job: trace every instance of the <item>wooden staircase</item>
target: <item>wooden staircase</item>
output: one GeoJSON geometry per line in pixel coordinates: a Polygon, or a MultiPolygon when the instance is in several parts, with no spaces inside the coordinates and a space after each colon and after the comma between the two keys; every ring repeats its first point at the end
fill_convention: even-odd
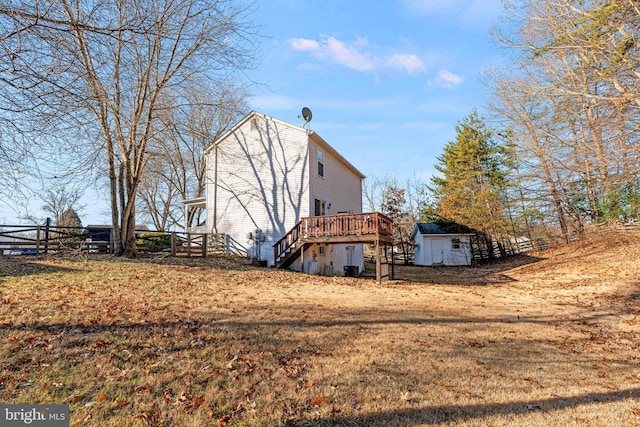
{"type": "Polygon", "coordinates": [[[344,214],[309,217],[302,218],[292,229],[273,245],[275,268],[288,268],[311,244],[318,243],[389,243],[393,243],[393,223],[390,218],[378,212],[372,213],[344,214]]]}
{"type": "Polygon", "coordinates": [[[297,259],[301,256],[302,252],[308,248],[312,244],[310,243],[296,242],[291,246],[281,255],[279,260],[276,260],[276,268],[287,268],[297,259]]]}
{"type": "Polygon", "coordinates": [[[300,237],[300,233],[302,222],[301,220],[273,246],[274,250],[274,262],[276,268],[287,268],[301,255],[303,250],[307,247],[307,244],[302,243],[300,237]]]}

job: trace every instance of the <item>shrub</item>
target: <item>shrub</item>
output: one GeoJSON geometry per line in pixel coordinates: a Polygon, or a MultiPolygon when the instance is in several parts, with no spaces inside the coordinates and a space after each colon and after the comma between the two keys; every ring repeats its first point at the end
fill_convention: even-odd
{"type": "Polygon", "coordinates": [[[170,250],[171,246],[171,235],[163,232],[146,232],[138,235],[136,240],[137,250],[145,252],[154,252],[170,250]]]}

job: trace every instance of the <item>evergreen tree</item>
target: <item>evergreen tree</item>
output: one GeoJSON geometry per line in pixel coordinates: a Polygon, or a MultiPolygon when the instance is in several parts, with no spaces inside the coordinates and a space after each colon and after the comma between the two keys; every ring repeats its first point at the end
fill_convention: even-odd
{"type": "Polygon", "coordinates": [[[487,128],[482,117],[474,110],[456,126],[456,138],[445,145],[443,154],[437,157],[438,162],[434,168],[442,175],[433,177],[429,189],[433,194],[435,203],[435,214],[440,217],[457,222],[480,231],[489,236],[500,237],[506,234],[508,224],[502,210],[507,206],[506,197],[507,178],[509,167],[508,149],[498,143],[493,131],[487,128]]]}

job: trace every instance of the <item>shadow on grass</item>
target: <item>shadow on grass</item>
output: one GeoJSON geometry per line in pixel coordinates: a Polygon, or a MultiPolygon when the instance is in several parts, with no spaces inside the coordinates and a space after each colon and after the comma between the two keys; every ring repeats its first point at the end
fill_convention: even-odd
{"type": "Polygon", "coordinates": [[[77,271],[76,269],[60,266],[36,262],[32,259],[27,260],[23,258],[5,257],[0,257],[0,283],[2,283],[6,277],[19,277],[43,274],[49,274],[59,272],[72,272],[77,271]]]}
{"type": "MultiPolygon", "coordinates": [[[[612,293],[608,293],[600,296],[600,301],[605,301],[607,305],[616,309],[622,313],[626,313],[634,315],[640,315],[640,281],[630,281],[625,283],[625,286],[623,291],[612,293]]],[[[634,319],[634,324],[637,324],[634,319]]]]}
{"type": "MultiPolygon", "coordinates": [[[[501,258],[475,266],[418,266],[399,264],[394,264],[394,280],[433,284],[443,284],[475,286],[508,284],[516,280],[504,273],[515,268],[539,262],[545,259],[522,254],[505,258],[501,258]]],[[[368,262],[365,265],[365,273],[363,277],[370,278],[375,278],[376,265],[368,262]]]]}
{"type": "Polygon", "coordinates": [[[166,254],[142,254],[136,258],[117,257],[108,255],[91,255],[88,259],[94,261],[137,264],[151,264],[175,267],[192,268],[215,268],[232,271],[246,271],[261,268],[253,265],[249,259],[241,256],[224,254],[213,254],[205,258],[198,256],[186,257],[188,256],[177,256],[173,257],[166,254]]]}
{"type": "MultiPolygon", "coordinates": [[[[511,283],[515,280],[503,272],[521,266],[541,261],[541,258],[524,255],[518,255],[511,257],[497,260],[477,266],[439,266],[435,267],[394,265],[394,280],[428,284],[475,285],[497,285],[511,283]]],[[[250,260],[244,257],[233,255],[212,255],[206,258],[198,257],[174,257],[163,255],[142,255],[136,258],[115,257],[109,254],[90,254],[85,258],[69,258],[61,257],[43,258],[45,262],[52,260],[63,260],[70,263],[91,261],[136,264],[150,264],[174,267],[178,269],[217,269],[231,271],[242,271],[265,270],[265,267],[253,265],[250,260]]],[[[20,276],[34,274],[40,274],[63,271],[71,272],[76,269],[42,263],[38,263],[20,258],[0,258],[0,280],[5,276],[20,276]]],[[[375,279],[375,263],[366,262],[364,271],[361,277],[365,279],[375,279]]]]}
{"type": "Polygon", "coordinates": [[[640,314],[640,284],[639,282],[636,286],[637,291],[630,294],[627,298],[627,302],[632,305],[635,306],[635,314],[640,314]]]}
{"type": "MultiPolygon", "coordinates": [[[[21,346],[25,358],[34,358],[30,345],[50,353],[48,346],[64,335],[65,339],[62,355],[71,363],[82,359],[82,354],[97,351],[110,355],[115,366],[126,369],[125,363],[139,363],[135,357],[152,359],[146,365],[165,357],[167,353],[195,358],[200,357],[199,348],[210,348],[227,363],[231,354],[271,354],[267,368],[284,369],[298,360],[310,357],[304,364],[322,363],[322,358],[347,345],[347,340],[353,339],[353,334],[348,331],[327,331],[326,327],[349,327],[360,328],[367,325],[464,323],[477,324],[479,329],[486,328],[488,323],[550,323],[550,317],[541,316],[493,318],[446,316],[426,316],[418,311],[406,312],[403,318],[392,317],[394,313],[374,309],[361,311],[346,311],[336,309],[323,312],[321,318],[307,321],[291,319],[244,320],[240,315],[228,319],[229,313],[219,314],[220,318],[214,319],[202,313],[171,321],[104,322],[88,323],[22,323],[14,325],[3,325],[3,331],[15,331],[24,334],[13,342],[21,346]],[[123,350],[137,355],[128,362],[119,358],[123,350]],[[324,332],[315,339],[307,329],[321,328],[324,332]],[[41,340],[33,331],[48,332],[48,340],[41,340]]],[[[572,396],[555,396],[551,398],[497,403],[459,404],[455,402],[443,405],[407,407],[376,412],[348,414],[334,413],[318,419],[304,412],[309,419],[294,420],[292,425],[337,426],[406,426],[477,423],[496,415],[524,415],[540,412],[552,417],[555,411],[598,403],[616,402],[640,398],[640,387],[621,391],[593,392],[572,396]]],[[[474,358],[491,359],[503,355],[504,338],[498,343],[467,336],[475,341],[461,340],[453,344],[456,355],[465,348],[474,358]]],[[[556,354],[555,342],[547,343],[527,337],[510,343],[511,348],[541,348],[546,344],[551,356],[556,354]]],[[[515,357],[510,353],[509,360],[499,360],[500,367],[531,363],[531,354],[523,350],[515,357]]],[[[563,348],[579,348],[585,337],[577,337],[573,340],[562,339],[563,348]]],[[[290,311],[292,317],[306,306],[285,305],[272,308],[290,311]]],[[[629,370],[636,368],[635,360],[611,361],[607,363],[625,364],[629,370]]],[[[261,374],[270,375],[266,370],[255,370],[256,382],[261,374]]],[[[571,319],[553,319],[552,323],[571,322],[571,319]]],[[[17,361],[14,370],[25,369],[17,361]]],[[[173,378],[187,374],[171,373],[173,378]]],[[[595,315],[584,320],[593,320],[600,316],[595,315]]],[[[567,350],[558,350],[558,354],[567,354],[567,350]]],[[[11,346],[4,351],[16,352],[11,346]]],[[[229,370],[227,375],[232,376],[234,371],[229,370]]]]}
{"type": "Polygon", "coordinates": [[[315,421],[313,425],[321,426],[325,425],[334,426],[408,426],[468,421],[474,419],[480,419],[495,415],[522,415],[539,411],[547,413],[594,403],[609,403],[632,399],[637,400],[640,396],[640,387],[626,390],[597,393],[591,393],[575,396],[560,396],[548,399],[542,399],[527,401],[470,405],[451,405],[403,409],[358,415],[351,417],[332,416],[327,418],[315,421]]]}
{"type": "MultiPolygon", "coordinates": [[[[164,320],[158,321],[128,322],[114,321],[110,323],[95,322],[79,323],[39,323],[36,319],[33,323],[7,324],[3,325],[4,330],[39,331],[46,331],[77,330],[83,333],[89,333],[112,332],[120,330],[140,330],[156,328],[167,329],[186,327],[199,327],[203,326],[248,329],[259,327],[268,328],[290,328],[303,329],[351,326],[366,326],[450,324],[479,325],[506,324],[555,325],[566,323],[583,323],[596,322],[611,316],[610,314],[594,314],[589,310],[585,310],[584,315],[576,315],[566,318],[560,318],[545,316],[527,316],[516,314],[494,317],[474,317],[454,316],[450,317],[436,316],[413,316],[405,311],[405,317],[398,317],[397,313],[389,311],[389,317],[380,317],[382,313],[378,311],[353,312],[347,311],[334,312],[326,311],[327,319],[308,320],[297,318],[269,320],[258,319],[254,320],[239,320],[235,318],[228,318],[225,314],[221,319],[205,320],[198,317],[174,321],[164,320]]],[[[297,308],[291,305],[275,306],[270,307],[275,310],[289,310],[294,317],[296,313],[304,310],[308,306],[301,306],[297,308]]]]}
{"type": "MultiPolygon", "coordinates": [[[[245,343],[240,346],[246,354],[266,352],[282,365],[287,357],[293,355],[297,358],[322,354],[331,354],[342,342],[333,335],[328,336],[318,342],[305,339],[305,347],[301,349],[293,334],[276,332],[282,327],[299,328],[331,326],[345,326],[394,322],[390,319],[345,319],[332,322],[277,321],[273,322],[247,321],[220,321],[206,322],[195,320],[168,322],[96,324],[92,325],[37,324],[13,326],[4,326],[3,329],[15,329],[27,334],[35,330],[52,332],[56,329],[67,329],[65,351],[75,355],[73,348],[107,348],[103,351],[118,355],[117,349],[125,348],[133,353],[158,347],[157,342],[150,348],[145,341],[151,333],[164,337],[166,343],[161,345],[164,351],[176,354],[193,351],[193,342],[198,341],[203,346],[224,349],[231,343],[245,343]],[[125,336],[129,344],[122,341],[125,336]]],[[[485,419],[498,415],[523,415],[541,412],[553,418],[553,412],[585,405],[616,402],[640,398],[640,387],[623,390],[614,390],[606,392],[594,392],[571,396],[555,396],[551,398],[513,401],[501,403],[459,404],[452,403],[448,405],[412,407],[349,415],[342,415],[338,412],[321,418],[299,419],[288,425],[324,426],[410,426],[461,423],[485,419]]],[[[486,319],[435,318],[431,319],[406,318],[394,323],[457,322],[480,322],[486,319]]],[[[470,350],[486,359],[492,357],[492,344],[488,343],[470,350]]],[[[535,340],[526,339],[517,347],[538,348],[541,343],[535,340]]],[[[636,366],[633,361],[616,361],[629,365],[629,370],[636,366]]],[[[528,363],[530,354],[523,355],[519,362],[528,363]]],[[[523,319],[524,323],[538,320],[523,319]]],[[[579,347],[579,340],[575,341],[574,346],[579,347]]],[[[510,359],[511,364],[519,360],[510,359]]]]}

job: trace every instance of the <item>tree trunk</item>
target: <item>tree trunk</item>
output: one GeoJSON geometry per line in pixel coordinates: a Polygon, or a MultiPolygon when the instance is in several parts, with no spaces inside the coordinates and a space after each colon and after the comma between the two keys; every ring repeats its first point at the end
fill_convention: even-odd
{"type": "Polygon", "coordinates": [[[129,258],[133,258],[137,257],[136,236],[135,212],[135,208],[132,208],[128,213],[127,218],[123,222],[122,246],[123,250],[122,256],[123,255],[129,258]]]}

